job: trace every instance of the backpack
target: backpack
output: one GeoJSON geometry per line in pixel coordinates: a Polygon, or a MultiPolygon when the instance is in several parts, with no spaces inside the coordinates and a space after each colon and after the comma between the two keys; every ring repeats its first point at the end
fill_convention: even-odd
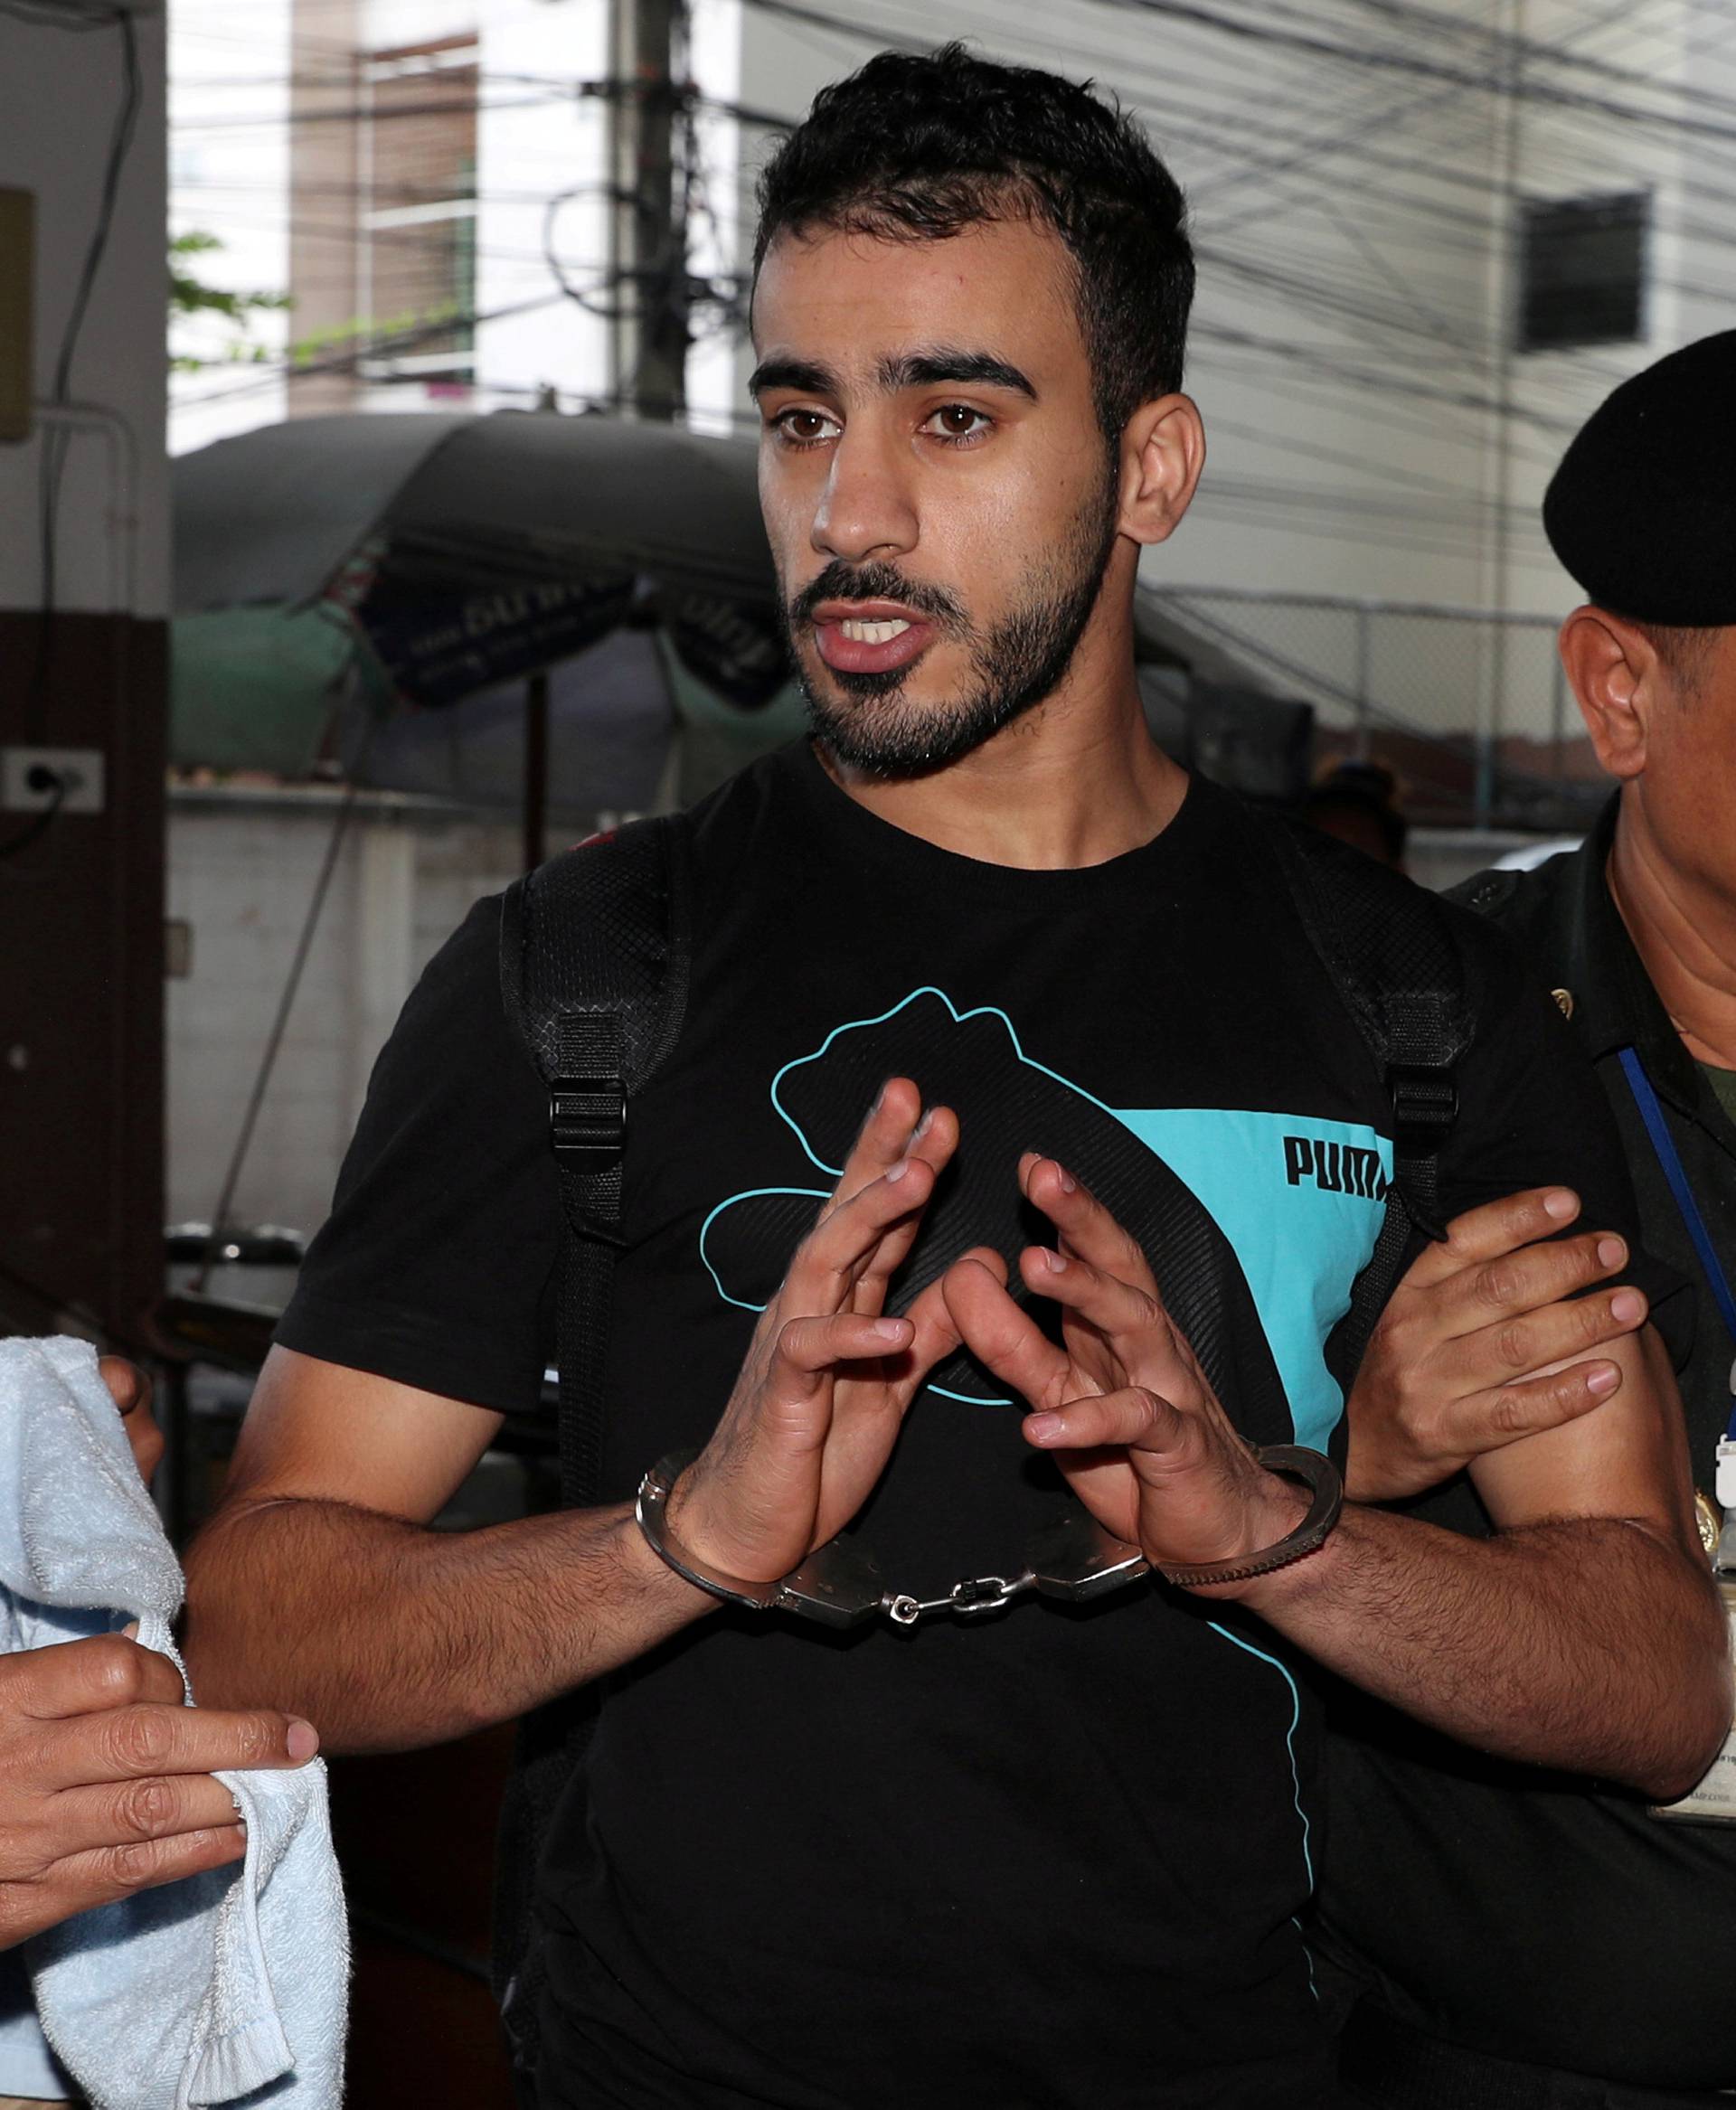
{"type": "MultiPolygon", "coordinates": [[[[630,1106],[673,1050],[684,1017],[691,950],[687,820],[674,815],[638,821],[585,843],[519,879],[504,897],[500,958],[504,1008],[550,1088],[550,1135],[567,1229],[560,1271],[558,1333],[560,1485],[563,1507],[597,1504],[612,1271],[621,1242],[623,1158],[630,1106]]],[[[1297,820],[1248,808],[1250,846],[1277,863],[1311,939],[1383,1076],[1392,1107],[1395,1170],[1378,1239],[1331,1343],[1331,1362],[1346,1392],[1376,1321],[1421,1237],[1437,1237],[1437,1158],[1458,1114],[1456,1070],[1472,1033],[1463,965],[1448,912],[1436,899],[1297,820]]],[[[555,1806],[582,1753],[597,1708],[589,1687],[539,1708],[523,1721],[502,1815],[495,1897],[493,1979],[515,2074],[527,2103],[536,2059],[537,1957],[531,1934],[535,1870],[555,1806]]]]}

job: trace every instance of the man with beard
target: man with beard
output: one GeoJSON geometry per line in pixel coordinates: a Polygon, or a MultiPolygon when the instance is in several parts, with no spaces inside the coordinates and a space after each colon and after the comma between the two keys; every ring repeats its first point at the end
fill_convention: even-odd
{"type": "MultiPolygon", "coordinates": [[[[1722,1634],[1668,1432],[1668,1376],[1648,1335],[1610,1349],[1618,1389],[1596,1416],[1498,1453],[1485,1480],[1503,1535],[1480,1544],[1335,1500],[1343,1405],[1325,1350],[1382,1225],[1392,1106],[1306,930],[1263,824],[1166,761],[1146,734],[1131,655],[1137,562],[1180,523],[1203,462],[1199,416],[1178,385],[1193,271],[1178,190],[1136,127],[1080,88],[948,49],[923,59],[883,55],[821,97],[763,177],[753,313],[763,504],[816,739],[755,765],[683,822],[691,987],[678,1039],[634,1103],[607,1355],[599,1505],[448,1538],[426,1529],[508,1409],[537,1403],[560,1226],[544,1096],[500,1001],[497,904],[476,911],[410,999],[250,1417],[223,1509],[192,1559],[191,1659],[213,1694],[294,1696],[336,1750],[436,1742],[601,1679],[599,1719],[541,1866],[542,2104],[801,2110],[1319,2104],[1331,2082],[1299,1916],[1312,1888],[1316,1731],[1308,1658],[1490,1747],[1678,1792],[1727,1725],[1722,1634]],[[885,1579],[885,1617],[845,1634],[799,1615],[841,1588],[838,1537],[885,1579]],[[1083,1603],[1010,1578],[1079,1587],[1099,1560],[1113,1588],[1083,1603]],[[1038,1297],[1069,1314],[1063,1351],[1028,1315],[1038,1297]]],[[[1465,918],[1465,980],[1478,1020],[1439,1183],[1449,1210],[1571,1177],[1603,1224],[1631,1211],[1593,1080],[1559,1072],[1559,1018],[1465,918]]]]}

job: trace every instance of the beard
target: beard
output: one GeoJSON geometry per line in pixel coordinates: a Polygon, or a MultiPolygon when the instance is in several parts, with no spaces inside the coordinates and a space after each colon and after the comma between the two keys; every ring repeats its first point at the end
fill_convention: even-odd
{"type": "Polygon", "coordinates": [[[909,778],[941,769],[963,758],[1051,695],[1064,677],[1096,606],[1117,531],[1113,471],[1075,518],[1056,555],[1026,571],[1012,611],[985,632],[974,626],[958,598],[943,589],[905,579],[892,564],[834,560],[785,609],[787,634],[813,734],[844,767],[882,779],[909,778]],[[934,622],[939,634],[968,649],[971,671],[960,693],[946,701],[915,703],[904,693],[910,666],[880,673],[846,673],[826,666],[822,676],[809,676],[795,646],[817,605],[834,598],[895,600],[934,622]],[[832,683],[838,694],[826,693],[820,680],[832,683]]]}

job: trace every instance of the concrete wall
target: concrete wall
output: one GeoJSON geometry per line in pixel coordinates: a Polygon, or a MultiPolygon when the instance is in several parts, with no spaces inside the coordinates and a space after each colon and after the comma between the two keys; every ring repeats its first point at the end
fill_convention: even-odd
{"type": "MultiPolygon", "coordinates": [[[[504,888],[517,870],[518,832],[386,796],[362,800],[348,828],[232,1210],[236,1222],[277,1221],[310,1234],[325,1218],[340,1158],[359,1112],[372,1064],[417,975],[477,897],[504,888]]],[[[191,973],[167,982],[167,1220],[211,1219],[340,808],[336,793],[179,789],[171,806],[169,916],[187,925],[191,973]]]]}

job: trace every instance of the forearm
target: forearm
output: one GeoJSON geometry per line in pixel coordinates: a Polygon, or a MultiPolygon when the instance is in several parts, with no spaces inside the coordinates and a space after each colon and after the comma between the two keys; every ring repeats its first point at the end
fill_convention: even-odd
{"type": "Polygon", "coordinates": [[[1347,1505],[1338,1527],[1319,1553],[1244,1588],[1243,1602],[1328,1668],[1453,1738],[1499,1756],[1593,1775],[1664,1799],[1684,1791],[1709,1764],[1731,1722],[1730,1671],[1723,1618],[1709,1575],[1659,1534],[1620,1519],[1584,1518],[1529,1525],[1479,1540],[1360,1505],[1347,1505]]]}
{"type": "Polygon", "coordinates": [[[196,1693],[208,1705],[281,1705],[313,1720],[328,1752],[404,1749],[440,1742],[508,1719],[642,1654],[703,1615],[713,1601],[671,1573],[646,1547],[627,1507],[552,1513],[468,1533],[446,1533],[335,1502],[299,1500],[240,1505],[217,1516],[189,1553],[185,1651],[196,1693]]]}

